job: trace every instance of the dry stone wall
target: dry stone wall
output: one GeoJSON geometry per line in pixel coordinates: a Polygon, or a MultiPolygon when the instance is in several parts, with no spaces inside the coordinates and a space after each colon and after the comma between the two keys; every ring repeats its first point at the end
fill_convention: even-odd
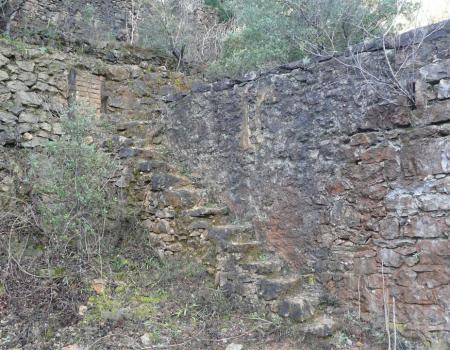
{"type": "Polygon", "coordinates": [[[66,0],[26,0],[15,17],[11,26],[12,34],[20,36],[38,34],[53,36],[61,34],[69,40],[102,41],[114,39],[124,40],[126,38],[127,26],[127,18],[131,2],[124,0],[94,0],[88,1],[66,0]]]}
{"type": "MultiPolygon", "coordinates": [[[[147,61],[124,65],[33,47],[25,48],[2,43],[0,47],[0,176],[0,193],[28,192],[19,186],[26,174],[17,158],[24,148],[34,149],[61,134],[60,117],[72,95],[84,98],[117,130],[113,135],[100,135],[98,141],[120,157],[123,166],[115,184],[138,209],[138,216],[166,254],[179,252],[189,245],[210,265],[210,272],[216,274],[217,284],[229,292],[253,300],[259,298],[270,312],[302,322],[318,318],[320,327],[306,325],[310,332],[330,336],[334,325],[318,314],[319,296],[333,294],[351,310],[361,309],[362,316],[372,320],[383,319],[383,276],[390,296],[396,299],[397,322],[403,335],[415,337],[423,334],[440,346],[448,341],[449,299],[450,166],[449,61],[450,27],[448,23],[420,46],[406,72],[414,96],[415,106],[406,105],[404,96],[373,88],[355,71],[334,60],[304,66],[296,63],[265,72],[248,74],[243,81],[223,81],[210,84],[193,84],[191,94],[185,93],[190,87],[181,74],[168,72],[164,67],[154,67],[147,61]],[[211,241],[217,242],[217,251],[207,248],[211,241]],[[162,100],[171,103],[167,112],[162,100]]],[[[361,55],[365,63],[383,62],[384,54],[374,46],[361,55]]],[[[405,51],[400,50],[395,57],[400,58],[405,51]]]]}
{"type": "MultiPolygon", "coordinates": [[[[425,335],[443,346],[449,343],[449,315],[450,287],[449,283],[450,183],[450,106],[448,88],[450,53],[450,21],[435,27],[422,45],[414,47],[414,62],[403,60],[411,45],[395,53],[389,49],[388,55],[405,66],[405,88],[412,85],[415,105],[405,105],[405,95],[374,87],[352,67],[353,59],[341,57],[349,67],[334,59],[304,67],[300,62],[265,72],[248,74],[242,81],[224,81],[211,84],[195,84],[192,93],[186,96],[173,96],[167,119],[167,141],[180,161],[184,162],[242,221],[251,220],[257,229],[257,234],[289,261],[292,269],[303,274],[311,274],[323,290],[336,296],[355,312],[360,309],[365,318],[383,321],[383,278],[389,295],[389,306],[392,311],[392,297],[396,300],[397,323],[403,334],[414,337],[425,335]]],[[[369,70],[384,61],[384,55],[375,43],[359,56],[369,70]]],[[[410,44],[415,40],[408,32],[398,42],[410,44]]]]}

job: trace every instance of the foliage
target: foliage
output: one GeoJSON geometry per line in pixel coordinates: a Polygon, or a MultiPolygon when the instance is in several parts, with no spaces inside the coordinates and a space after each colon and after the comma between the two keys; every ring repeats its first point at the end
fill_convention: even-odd
{"type": "Polygon", "coordinates": [[[108,186],[117,166],[110,156],[102,151],[92,142],[87,142],[93,126],[92,112],[79,107],[63,118],[63,129],[66,133],[58,140],[49,142],[45,149],[45,156],[34,156],[31,161],[31,180],[33,184],[33,191],[39,224],[46,235],[53,238],[55,242],[78,242],[78,248],[82,247],[86,253],[99,252],[99,237],[104,233],[106,218],[111,217],[115,202],[111,195],[108,186]]]}
{"type": "Polygon", "coordinates": [[[201,64],[208,62],[217,58],[221,49],[221,44],[226,33],[227,25],[219,16],[225,16],[218,3],[214,7],[214,2],[210,3],[218,12],[219,18],[202,17],[198,11],[204,6],[203,0],[187,0],[183,1],[173,0],[156,0],[151,2],[146,2],[139,28],[140,45],[146,47],[156,49],[160,49],[173,56],[179,61],[179,66],[186,62],[193,64],[201,64]]]}
{"type": "Polygon", "coordinates": [[[233,12],[229,9],[228,9],[223,5],[223,1],[217,0],[205,0],[205,5],[215,9],[216,12],[220,22],[225,22],[230,21],[233,17],[233,12]]]}
{"type": "Polygon", "coordinates": [[[411,13],[414,8],[414,1],[405,1],[405,5],[399,8],[397,0],[252,0],[245,1],[229,0],[226,4],[233,13],[237,28],[228,34],[225,40],[221,58],[211,66],[210,73],[214,76],[236,76],[252,69],[263,66],[277,64],[300,59],[312,54],[328,54],[343,50],[347,46],[369,37],[377,36],[383,33],[399,15],[411,13]]]}

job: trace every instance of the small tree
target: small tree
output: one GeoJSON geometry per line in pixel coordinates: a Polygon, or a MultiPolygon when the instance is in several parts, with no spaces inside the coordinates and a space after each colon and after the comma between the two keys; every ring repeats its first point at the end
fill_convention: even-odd
{"type": "Polygon", "coordinates": [[[234,15],[235,29],[226,36],[221,57],[211,68],[212,73],[221,76],[237,76],[249,70],[265,66],[285,63],[312,55],[331,55],[344,50],[348,46],[361,41],[369,37],[375,37],[383,34],[395,21],[399,15],[407,14],[414,9],[415,0],[251,0],[245,1],[229,0],[225,3],[234,15]],[[398,6],[398,2],[402,2],[402,6],[398,6]]]}
{"type": "Polygon", "coordinates": [[[143,14],[144,6],[148,5],[148,1],[144,0],[131,0],[131,4],[127,16],[127,40],[130,45],[134,45],[136,41],[140,25],[143,18],[143,14]]]}
{"type": "Polygon", "coordinates": [[[210,6],[205,6],[204,0],[186,0],[182,1],[174,0],[156,0],[147,4],[143,13],[143,19],[139,27],[140,44],[145,47],[156,48],[160,49],[174,56],[178,62],[178,69],[186,62],[197,64],[203,64],[211,61],[217,58],[221,51],[221,45],[227,31],[228,23],[220,18],[210,6]]]}
{"type": "Polygon", "coordinates": [[[50,246],[58,247],[60,253],[74,251],[81,256],[89,259],[94,255],[101,255],[102,242],[108,218],[114,217],[115,204],[114,197],[109,186],[117,168],[116,162],[93,142],[89,142],[93,127],[93,112],[79,107],[63,118],[63,125],[64,135],[58,140],[50,142],[44,149],[44,155],[33,157],[31,163],[31,181],[33,185],[33,196],[39,225],[44,234],[48,237],[50,246]]]}

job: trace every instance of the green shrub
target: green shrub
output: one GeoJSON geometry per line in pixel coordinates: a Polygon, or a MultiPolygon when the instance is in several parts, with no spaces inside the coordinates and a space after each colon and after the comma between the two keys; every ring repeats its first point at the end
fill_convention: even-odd
{"type": "Polygon", "coordinates": [[[349,45],[359,42],[368,37],[377,36],[383,33],[393,22],[397,16],[411,13],[415,6],[415,0],[410,0],[399,10],[397,6],[397,0],[249,0],[245,1],[235,0],[228,0],[225,7],[234,14],[235,28],[226,37],[220,59],[213,63],[209,69],[209,75],[215,78],[224,76],[235,77],[250,70],[301,59],[312,54],[328,54],[343,50],[349,45]]]}
{"type": "Polygon", "coordinates": [[[64,135],[59,139],[48,143],[44,150],[44,154],[39,156],[34,155],[31,160],[31,181],[33,185],[33,192],[38,220],[41,228],[46,235],[52,238],[54,243],[60,242],[64,243],[71,242],[77,243],[80,252],[90,253],[99,251],[99,236],[103,235],[109,217],[114,217],[115,203],[109,184],[117,168],[117,164],[91,140],[88,139],[95,127],[93,113],[85,108],[79,107],[67,115],[62,119],[64,135]]]}
{"type": "Polygon", "coordinates": [[[226,22],[232,19],[233,17],[233,12],[225,7],[223,5],[222,1],[218,0],[205,0],[204,2],[206,6],[208,6],[214,9],[215,9],[216,12],[220,22],[226,22]]]}

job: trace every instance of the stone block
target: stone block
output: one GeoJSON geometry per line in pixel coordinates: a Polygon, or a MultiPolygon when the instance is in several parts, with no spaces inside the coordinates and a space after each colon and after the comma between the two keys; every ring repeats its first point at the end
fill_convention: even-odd
{"type": "Polygon", "coordinates": [[[29,123],[34,124],[39,122],[40,120],[40,118],[38,114],[34,113],[31,111],[24,111],[20,114],[19,118],[19,122],[22,123],[29,123]]]}
{"type": "Polygon", "coordinates": [[[15,125],[18,120],[18,119],[14,114],[7,112],[0,111],[0,121],[2,124],[11,125],[15,125]]]}
{"type": "Polygon", "coordinates": [[[386,209],[397,212],[400,215],[412,215],[418,212],[418,206],[416,201],[414,197],[410,194],[400,190],[394,190],[387,194],[384,201],[386,209]]]}
{"type": "Polygon", "coordinates": [[[419,69],[420,74],[422,78],[427,82],[434,82],[450,77],[450,59],[446,59],[437,62],[426,65],[419,69]]]}
{"type": "Polygon", "coordinates": [[[26,85],[22,82],[18,80],[12,80],[14,81],[9,81],[7,84],[8,89],[12,92],[24,91],[28,91],[28,86],[26,85]]]}
{"type": "Polygon", "coordinates": [[[5,81],[9,79],[9,75],[5,70],[1,70],[0,68],[0,81],[5,81]]]}
{"type": "Polygon", "coordinates": [[[437,95],[438,99],[445,99],[450,98],[450,80],[446,79],[441,79],[443,80],[440,80],[437,90],[437,95]]]}
{"type": "Polygon", "coordinates": [[[16,61],[17,66],[22,70],[28,72],[32,72],[34,71],[35,63],[32,61],[16,61]]]}
{"type": "Polygon", "coordinates": [[[405,236],[419,238],[443,238],[446,231],[448,231],[448,228],[443,218],[436,218],[429,216],[420,216],[418,217],[413,217],[409,219],[406,225],[402,227],[402,235],[405,236]]]}
{"type": "Polygon", "coordinates": [[[26,106],[37,107],[41,106],[43,102],[42,100],[36,93],[32,92],[18,91],[15,96],[16,103],[22,105],[26,106]]]}
{"type": "Polygon", "coordinates": [[[400,267],[402,263],[403,260],[401,255],[392,249],[388,249],[384,248],[379,251],[378,257],[380,261],[384,263],[384,266],[391,267],[400,267]]]}
{"type": "Polygon", "coordinates": [[[430,194],[425,194],[418,196],[419,208],[424,211],[428,212],[435,211],[450,211],[450,194],[432,193],[428,193],[430,194]]]}
{"type": "Polygon", "coordinates": [[[380,233],[380,234],[383,238],[388,239],[392,239],[399,238],[400,232],[400,228],[398,219],[395,217],[387,217],[380,221],[379,227],[380,233]]]}
{"type": "Polygon", "coordinates": [[[402,166],[406,176],[424,176],[445,173],[450,173],[450,137],[443,137],[445,138],[430,139],[430,140],[414,143],[407,146],[402,149],[402,166]]]}
{"type": "Polygon", "coordinates": [[[0,67],[2,67],[6,65],[9,61],[9,59],[2,54],[0,52],[0,67]]]}

